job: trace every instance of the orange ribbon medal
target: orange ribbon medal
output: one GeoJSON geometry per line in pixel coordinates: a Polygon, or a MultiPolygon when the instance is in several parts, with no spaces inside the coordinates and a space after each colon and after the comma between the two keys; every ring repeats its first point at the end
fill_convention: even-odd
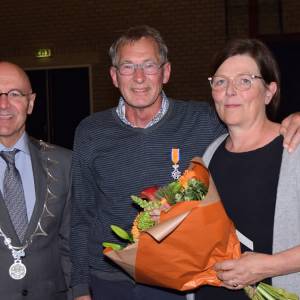
{"type": "Polygon", "coordinates": [[[178,148],[172,148],[171,151],[171,159],[173,164],[172,165],[173,169],[172,174],[172,178],[176,180],[181,176],[181,172],[177,169],[179,169],[180,153],[180,149],[178,148]]]}

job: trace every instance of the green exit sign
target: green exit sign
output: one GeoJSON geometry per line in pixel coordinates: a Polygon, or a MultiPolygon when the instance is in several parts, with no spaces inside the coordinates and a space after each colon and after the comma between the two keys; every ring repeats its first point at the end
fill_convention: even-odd
{"type": "Polygon", "coordinates": [[[51,57],[51,49],[47,48],[40,48],[42,49],[38,49],[35,53],[35,57],[38,58],[46,58],[51,57]]]}

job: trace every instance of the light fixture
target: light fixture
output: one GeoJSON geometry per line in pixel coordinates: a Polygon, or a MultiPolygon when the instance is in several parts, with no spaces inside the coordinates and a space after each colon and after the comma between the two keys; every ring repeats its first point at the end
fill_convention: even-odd
{"type": "Polygon", "coordinates": [[[38,58],[47,58],[51,57],[52,53],[51,55],[51,49],[49,48],[39,48],[41,49],[37,49],[35,53],[35,57],[38,58]]]}

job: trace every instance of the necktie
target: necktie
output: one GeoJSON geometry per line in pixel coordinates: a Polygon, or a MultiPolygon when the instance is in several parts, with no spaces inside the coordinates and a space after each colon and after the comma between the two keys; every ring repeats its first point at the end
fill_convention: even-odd
{"type": "Polygon", "coordinates": [[[4,159],[7,164],[7,167],[4,174],[3,187],[3,197],[9,213],[10,217],[20,241],[23,241],[28,224],[28,220],[25,199],[21,178],[18,170],[15,165],[15,155],[19,150],[16,149],[12,151],[4,151],[0,152],[1,157],[4,159]]]}

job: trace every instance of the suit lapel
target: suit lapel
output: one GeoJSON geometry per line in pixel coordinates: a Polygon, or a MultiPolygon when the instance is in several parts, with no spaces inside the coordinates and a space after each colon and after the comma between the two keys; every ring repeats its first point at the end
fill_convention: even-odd
{"type": "Polygon", "coordinates": [[[25,238],[26,239],[33,233],[38,225],[38,221],[42,213],[45,200],[46,191],[47,187],[46,163],[46,157],[43,156],[43,152],[40,148],[39,144],[34,142],[33,140],[29,139],[29,144],[28,142],[30,152],[33,172],[35,188],[36,200],[31,218],[29,222],[28,229],[26,233],[25,238]]]}

